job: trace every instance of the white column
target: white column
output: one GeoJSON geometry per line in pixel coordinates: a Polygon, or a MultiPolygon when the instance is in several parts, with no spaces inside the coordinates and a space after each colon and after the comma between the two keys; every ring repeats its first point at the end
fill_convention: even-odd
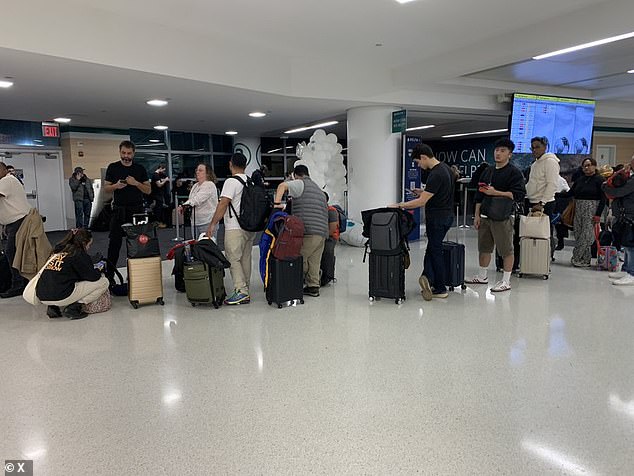
{"type": "Polygon", "coordinates": [[[246,156],[247,160],[246,174],[250,176],[253,172],[260,167],[261,163],[260,138],[237,137],[234,141],[234,152],[238,152],[240,151],[246,156]]]}
{"type": "Polygon", "coordinates": [[[389,106],[369,106],[350,109],[347,113],[347,140],[348,202],[348,214],[354,221],[360,221],[362,210],[375,208],[398,202],[400,198],[401,164],[401,134],[391,134],[391,113],[401,108],[389,106]]]}

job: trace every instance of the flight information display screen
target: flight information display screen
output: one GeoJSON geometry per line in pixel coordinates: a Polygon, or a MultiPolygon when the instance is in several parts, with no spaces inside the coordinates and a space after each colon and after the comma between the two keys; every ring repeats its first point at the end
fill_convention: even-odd
{"type": "Polygon", "coordinates": [[[589,154],[591,150],[591,144],[595,107],[595,100],[590,100],[515,93],[513,101],[513,110],[511,120],[511,130],[510,138],[516,144],[515,153],[531,153],[530,141],[533,136],[546,137],[549,143],[548,152],[559,154],[589,154]]]}

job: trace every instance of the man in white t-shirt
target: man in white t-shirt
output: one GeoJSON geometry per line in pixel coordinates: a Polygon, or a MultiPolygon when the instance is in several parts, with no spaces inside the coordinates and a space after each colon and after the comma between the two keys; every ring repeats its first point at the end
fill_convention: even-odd
{"type": "MultiPolygon", "coordinates": [[[[223,217],[225,230],[224,239],[224,248],[226,257],[231,264],[230,271],[234,287],[233,293],[225,300],[225,304],[229,305],[246,304],[250,302],[249,287],[251,272],[252,249],[255,233],[243,230],[238,221],[236,213],[240,213],[241,198],[244,185],[238,180],[230,177],[225,180],[220,196],[216,210],[207,230],[208,236],[214,236],[218,224],[223,217]]],[[[245,171],[248,159],[241,153],[234,153],[230,159],[229,166],[232,176],[239,177],[246,182],[247,178],[245,171]]]]}
{"type": "Polygon", "coordinates": [[[24,219],[31,209],[31,207],[27,200],[25,191],[19,180],[8,171],[7,167],[4,163],[0,162],[0,225],[4,226],[7,237],[7,245],[5,250],[5,254],[11,267],[12,275],[12,281],[10,289],[0,294],[0,298],[8,298],[21,295],[26,284],[24,279],[16,269],[12,266],[16,251],[16,235],[24,219]]]}

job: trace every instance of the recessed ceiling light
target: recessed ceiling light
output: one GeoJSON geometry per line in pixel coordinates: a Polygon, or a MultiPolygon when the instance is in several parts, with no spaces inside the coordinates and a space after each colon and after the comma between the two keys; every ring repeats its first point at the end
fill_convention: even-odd
{"type": "Polygon", "coordinates": [[[11,81],[4,80],[0,80],[0,88],[9,88],[15,84],[11,81]]]}
{"type": "Polygon", "coordinates": [[[634,32],[628,33],[603,39],[563,49],[540,55],[533,57],[534,60],[539,60],[576,51],[606,44],[630,38],[634,37],[634,32]]]}
{"type": "Polygon", "coordinates": [[[145,103],[151,106],[160,107],[165,106],[169,103],[168,102],[167,100],[159,99],[153,99],[146,101],[147,102],[145,103]]]}
{"type": "Polygon", "coordinates": [[[408,3],[416,0],[396,0],[398,3],[403,4],[408,3]]]}
{"type": "Polygon", "coordinates": [[[316,129],[333,125],[338,124],[338,121],[328,121],[330,122],[326,122],[313,125],[309,126],[302,127],[286,131],[283,132],[286,134],[290,134],[294,133],[301,132],[312,129],[316,129]]]}
{"type": "Polygon", "coordinates": [[[505,128],[506,129],[498,129],[481,131],[457,134],[443,135],[442,138],[453,138],[466,136],[473,135],[489,134],[496,133],[506,132],[509,130],[505,128]]]}
{"type": "Polygon", "coordinates": [[[54,119],[55,122],[62,123],[67,123],[71,122],[71,120],[70,118],[62,117],[58,117],[54,119]]]}
{"type": "Polygon", "coordinates": [[[436,126],[434,125],[426,125],[422,126],[415,127],[409,128],[407,128],[406,131],[412,131],[426,129],[433,128],[436,126]]]}
{"type": "Polygon", "coordinates": [[[157,139],[150,139],[149,142],[152,143],[158,143],[161,141],[157,139]]]}
{"type": "Polygon", "coordinates": [[[266,113],[260,112],[252,112],[248,114],[250,115],[249,116],[254,118],[258,118],[265,117],[266,115],[266,113]]]}
{"type": "Polygon", "coordinates": [[[162,125],[157,125],[153,127],[156,130],[163,131],[168,129],[168,126],[162,125]]]}
{"type": "Polygon", "coordinates": [[[226,131],[225,134],[228,135],[236,135],[239,133],[236,131],[226,131]]]}
{"type": "Polygon", "coordinates": [[[630,74],[634,74],[634,69],[630,70],[628,70],[627,73],[630,74]]]}

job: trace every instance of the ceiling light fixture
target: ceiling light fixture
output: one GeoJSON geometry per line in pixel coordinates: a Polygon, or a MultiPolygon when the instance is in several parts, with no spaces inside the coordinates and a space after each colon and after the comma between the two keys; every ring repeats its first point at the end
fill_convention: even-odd
{"type": "Polygon", "coordinates": [[[249,113],[249,116],[255,118],[261,118],[266,116],[266,113],[255,111],[257,112],[253,112],[249,113]]]}
{"type": "Polygon", "coordinates": [[[330,122],[326,122],[313,125],[309,126],[302,127],[290,130],[283,132],[286,134],[290,134],[294,133],[301,132],[312,129],[316,129],[329,126],[338,124],[338,121],[328,121],[330,122]]]}
{"type": "Polygon", "coordinates": [[[563,49],[540,55],[533,57],[534,60],[539,60],[576,51],[610,43],[634,37],[634,32],[628,33],[603,39],[563,49]]]}
{"type": "Polygon", "coordinates": [[[499,129],[480,131],[476,132],[464,133],[457,134],[443,135],[442,138],[453,138],[474,135],[488,134],[506,132],[509,130],[506,128],[504,129],[499,129]]]}
{"type": "Polygon", "coordinates": [[[12,87],[14,83],[11,81],[4,80],[0,80],[0,88],[8,88],[12,87]]]}
{"type": "Polygon", "coordinates": [[[406,131],[411,131],[427,129],[436,127],[434,126],[436,125],[426,125],[422,126],[415,127],[409,128],[407,128],[406,131]]]}
{"type": "Polygon", "coordinates": [[[416,0],[396,0],[399,4],[403,4],[408,3],[416,0]]]}
{"type": "Polygon", "coordinates": [[[228,135],[237,135],[238,133],[237,131],[229,130],[231,131],[226,131],[225,134],[228,135]]]}
{"type": "Polygon", "coordinates": [[[158,125],[154,126],[154,128],[155,130],[164,131],[168,129],[168,126],[162,125],[158,125]]]}
{"type": "Polygon", "coordinates": [[[65,124],[71,122],[71,120],[70,118],[62,117],[58,117],[53,120],[56,122],[65,124]]]}
{"type": "Polygon", "coordinates": [[[630,74],[634,74],[634,69],[630,70],[628,70],[627,73],[630,74]]]}
{"type": "Polygon", "coordinates": [[[167,100],[159,99],[153,99],[146,101],[146,104],[156,107],[162,107],[167,105],[168,103],[168,101],[167,100]]]}

